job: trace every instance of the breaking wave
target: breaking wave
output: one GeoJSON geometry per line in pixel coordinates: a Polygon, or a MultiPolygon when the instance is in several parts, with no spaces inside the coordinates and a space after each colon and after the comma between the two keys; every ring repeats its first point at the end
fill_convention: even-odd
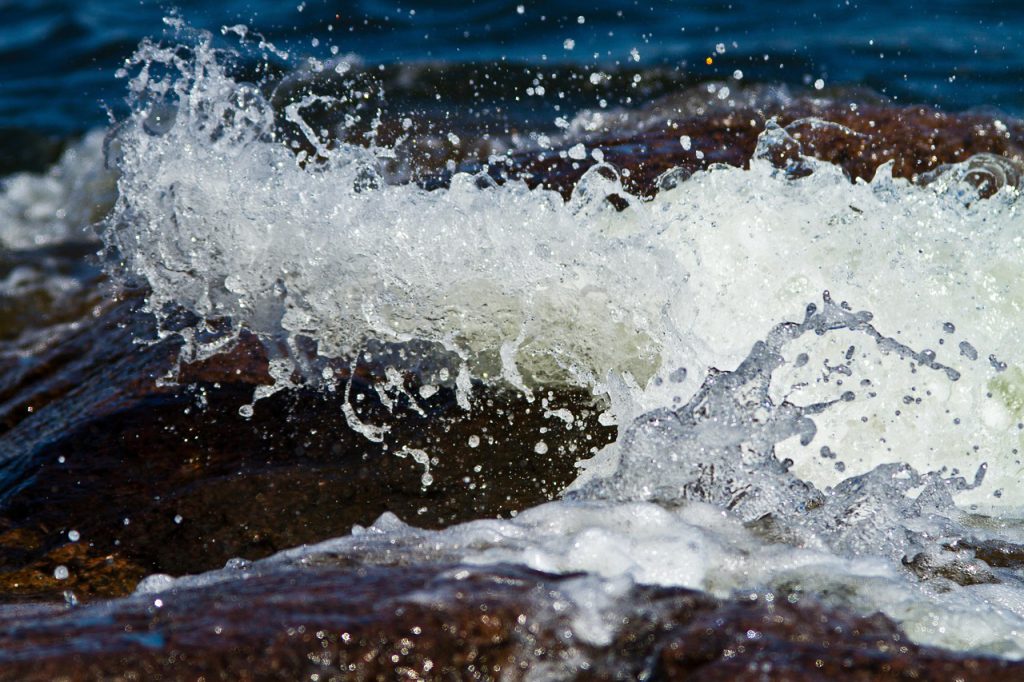
{"type": "MultiPolygon", "coordinates": [[[[684,585],[721,593],[753,588],[814,591],[858,610],[885,610],[921,641],[1018,657],[1024,654],[1024,591],[1016,574],[977,560],[978,545],[1016,541],[1024,409],[1022,208],[1017,168],[996,157],[975,157],[912,184],[882,165],[871,182],[849,180],[841,169],[804,155],[795,131],[768,124],[748,168],[715,167],[671,183],[650,200],[631,195],[597,148],[570,199],[516,180],[498,183],[488,174],[455,173],[441,190],[393,182],[385,168],[397,150],[376,145],[372,115],[360,140],[350,139],[358,93],[300,96],[277,108],[261,87],[232,78],[232,56],[201,32],[182,45],[145,42],[125,67],[133,111],[107,138],[107,159],[119,169],[117,202],[102,231],[112,274],[120,281],[148,286],[148,307],[167,333],[186,338],[185,360],[208,357],[230,346],[244,328],[269,349],[274,386],[258,389],[256,398],[301,383],[341,391],[339,364],[373,360],[457,390],[462,407],[472,409],[469,384],[481,381],[532,395],[543,386],[568,383],[589,388],[609,406],[604,419],[620,424],[620,439],[596,456],[562,499],[505,521],[479,521],[436,532],[418,531],[389,516],[347,538],[277,556],[271,564],[339,551],[416,561],[453,557],[469,562],[518,561],[545,571],[590,571],[612,604],[615,581],[684,585]],[[983,525],[970,511],[994,514],[983,525]]],[[[369,425],[350,408],[341,417],[373,441],[387,425],[369,425]]],[[[143,591],[184,584],[157,576],[142,584],[143,591]]],[[[587,631],[597,642],[610,634],[596,625],[587,631]]]]}

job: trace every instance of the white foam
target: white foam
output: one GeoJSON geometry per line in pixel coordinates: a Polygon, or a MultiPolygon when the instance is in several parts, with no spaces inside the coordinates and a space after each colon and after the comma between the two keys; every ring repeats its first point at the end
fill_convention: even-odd
{"type": "MultiPolygon", "coordinates": [[[[510,183],[500,188],[470,175],[456,175],[447,191],[383,185],[375,170],[375,150],[343,145],[332,147],[305,126],[324,163],[304,165],[269,133],[273,115],[254,88],[230,80],[211,48],[200,46],[194,61],[179,65],[175,52],[149,45],[135,57],[144,69],[131,88],[151,93],[154,64],[174,64],[182,71],[156,89],[173,93],[178,108],[168,129],[166,103],[144,98],[120,137],[123,170],[118,206],[103,236],[121,252],[127,270],[147,278],[153,310],[180,304],[207,318],[227,317],[284,349],[300,335],[313,337],[324,356],[351,356],[370,339],[433,341],[464,356],[476,378],[501,378],[528,394],[532,384],[570,381],[612,394],[614,384],[636,385],[617,398],[616,415],[622,421],[692,393],[710,367],[734,368],[762,332],[784,319],[795,319],[824,291],[874,313],[880,330],[917,349],[930,348],[964,377],[954,384],[940,374],[919,372],[889,356],[855,350],[856,385],[820,382],[824,360],[843,365],[847,341],[832,336],[828,355],[779,384],[796,402],[811,402],[852,389],[859,399],[831,410],[819,424],[820,444],[829,443],[847,467],[845,475],[807,449],[787,445],[801,475],[826,485],[885,461],[905,461],[922,470],[992,463],[987,487],[971,501],[994,502],[988,495],[999,488],[1010,502],[1022,471],[1017,424],[1024,419],[1024,358],[1016,340],[1022,331],[1021,210],[1009,186],[989,200],[968,202],[960,186],[942,191],[892,179],[886,166],[871,183],[849,183],[838,168],[817,163],[811,176],[792,181],[764,161],[705,173],[619,213],[603,200],[608,193],[624,193],[611,166],[592,168],[567,204],[554,193],[510,183]],[[957,348],[967,339],[983,356],[970,362],[957,348]],[[689,370],[683,383],[664,381],[679,366],[689,370]],[[985,359],[991,354],[1010,367],[1000,374],[985,359]],[[155,131],[150,121],[158,110],[164,123],[155,131]],[[956,334],[942,332],[944,322],[954,322],[956,334]]],[[[195,341],[199,356],[222,348],[222,340],[209,349],[195,341]]],[[[287,116],[300,121],[301,109],[292,107],[287,116]]]]}
{"type": "Polygon", "coordinates": [[[576,634],[597,645],[610,641],[629,606],[619,599],[635,584],[696,588],[726,599],[740,593],[756,592],[782,599],[807,593],[834,605],[868,614],[880,611],[896,619],[912,638],[920,643],[1018,658],[1024,657],[1024,600],[1018,578],[1009,584],[985,584],[960,587],[943,580],[921,581],[879,556],[843,557],[830,552],[768,543],[748,531],[731,515],[709,505],[694,503],[672,510],[650,503],[626,503],[557,501],[528,510],[512,520],[480,520],[437,531],[424,531],[407,526],[388,513],[368,529],[357,529],[351,536],[290,550],[253,564],[233,562],[222,571],[176,579],[151,575],[136,590],[141,594],[206,586],[252,574],[357,557],[361,563],[407,564],[459,560],[471,565],[487,566],[513,562],[551,573],[585,573],[590,576],[565,585],[562,589],[577,608],[576,634]]]}
{"type": "Polygon", "coordinates": [[[104,217],[113,203],[115,174],[105,168],[103,148],[104,131],[92,131],[65,151],[58,162],[45,174],[17,173],[0,180],[0,244],[7,248],[25,248],[72,240],[95,240],[97,234],[90,228],[104,217]]]}
{"type": "MultiPolygon", "coordinates": [[[[462,404],[468,408],[468,378],[507,384],[530,396],[541,383],[575,383],[606,395],[625,435],[599,457],[576,486],[579,497],[524,511],[513,521],[478,521],[435,533],[411,529],[391,516],[342,540],[282,554],[275,561],[302,561],[318,553],[357,552],[363,561],[455,559],[473,563],[513,561],[554,572],[585,571],[602,579],[694,587],[724,595],[741,588],[802,589],[836,596],[848,607],[892,614],[920,641],[1020,657],[1024,653],[1020,581],[1004,571],[1001,585],[956,586],[946,579],[917,580],[902,559],[946,560],[941,543],[970,532],[951,500],[997,510],[1022,506],[1020,449],[1024,408],[1022,209],[1018,189],[1009,186],[981,201],[953,168],[927,188],[892,178],[887,166],[870,182],[850,183],[838,168],[798,157],[791,161],[811,174],[797,179],[757,157],[748,169],[712,168],[645,202],[625,193],[613,167],[600,163],[583,178],[569,203],[550,192],[458,173],[444,191],[386,185],[376,167],[380,150],[333,143],[306,121],[304,100],[286,108],[286,118],[304,132],[312,158],[275,140],[272,111],[254,87],[233,81],[204,38],[189,57],[147,42],[134,58],[135,113],[119,134],[122,173],[118,203],[103,235],[120,257],[119,272],[147,279],[154,313],[180,305],[205,318],[226,318],[266,340],[280,386],[298,369],[312,383],[327,381],[296,353],[299,337],[313,338],[323,356],[353,358],[370,341],[428,341],[451,354],[462,404]],[[833,301],[797,336],[776,324],[805,320],[805,307],[829,290],[833,301]],[[739,523],[778,523],[778,545],[756,537],[739,523]],[[972,476],[984,461],[989,467],[982,485],[968,485],[953,474],[972,476]],[[631,207],[618,213],[604,200],[611,192],[628,198],[631,207]],[[696,393],[708,376],[734,382],[696,393]],[[966,340],[980,357],[959,350],[966,340]]],[[[594,616],[582,627],[594,642],[608,637],[599,625],[607,603],[591,595],[594,616]]],[[[223,347],[223,339],[209,346],[186,330],[192,349],[200,357],[223,347]]],[[[380,427],[362,424],[354,413],[344,415],[370,438],[381,438],[380,427]]],[[[773,125],[761,140],[765,152],[786,135],[773,125]]]]}

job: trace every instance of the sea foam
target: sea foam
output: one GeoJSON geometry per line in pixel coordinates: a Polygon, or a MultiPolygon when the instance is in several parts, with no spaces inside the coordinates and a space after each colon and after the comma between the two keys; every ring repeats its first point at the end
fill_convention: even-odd
{"type": "MultiPolygon", "coordinates": [[[[113,275],[149,285],[149,308],[171,332],[185,335],[190,358],[216,354],[234,337],[210,329],[250,330],[265,342],[278,389],[302,381],[331,390],[337,379],[310,359],[308,341],[317,356],[355,360],[374,343],[428,343],[452,368],[429,380],[457,386],[466,409],[469,379],[524,392],[560,382],[585,386],[606,399],[621,436],[590,462],[563,499],[522,512],[513,520],[481,520],[440,531],[419,531],[389,515],[350,536],[281,553],[266,567],[343,554],[368,562],[456,560],[480,564],[514,561],[551,572],[584,571],[598,577],[578,599],[603,604],[580,629],[593,642],[607,641],[615,629],[614,586],[632,582],[686,586],[726,595],[745,588],[814,593],[863,612],[886,611],[918,641],[1019,657],[1024,654],[1024,593],[1014,572],[990,569],[974,559],[967,541],[1018,540],[1012,510],[1019,509],[1024,383],[1020,188],[1006,179],[985,199],[966,177],[999,163],[978,159],[944,169],[926,186],[895,178],[884,164],[871,182],[850,182],[840,169],[804,156],[788,132],[770,123],[748,168],[712,167],[646,201],[625,192],[614,167],[595,162],[567,202],[555,192],[458,173],[444,190],[389,184],[380,165],[394,150],[345,143],[339,130],[319,130],[306,113],[312,106],[345,107],[343,99],[301,98],[277,113],[258,87],[231,79],[230,58],[201,33],[188,47],[146,42],[126,65],[134,111],[111,139],[120,175],[117,203],[103,230],[113,275]],[[305,139],[295,147],[286,143],[278,126],[283,116],[305,139]],[[964,511],[969,505],[998,513],[983,526],[964,511]],[[198,322],[172,325],[183,308],[198,322]],[[619,211],[605,199],[612,193],[629,204],[619,211]]],[[[233,568],[177,582],[154,576],[140,590],[162,590],[233,578],[233,568]]],[[[347,411],[344,416],[372,440],[381,434],[347,411]]]]}
{"type": "MultiPolygon", "coordinates": [[[[767,161],[785,131],[770,125],[749,168],[714,167],[647,201],[627,195],[611,165],[594,164],[569,199],[513,181],[497,186],[485,175],[455,174],[449,188],[433,191],[385,182],[379,164],[392,150],[348,144],[304,121],[307,97],[275,113],[257,87],[230,78],[230,54],[214,49],[207,34],[188,47],[145,42],[126,66],[134,110],[111,143],[121,172],[117,204],[103,232],[116,274],[148,282],[150,310],[167,319],[185,308],[201,321],[184,331],[193,358],[219,352],[229,340],[204,328],[211,320],[254,331],[269,348],[278,389],[299,380],[329,385],[333,381],[298,350],[310,338],[322,357],[354,358],[372,341],[428,341],[453,363],[449,383],[472,378],[530,392],[540,384],[570,382],[609,396],[619,423],[689,398],[710,370],[737,367],[763,332],[783,320],[800,319],[805,306],[829,290],[832,298],[872,312],[879,331],[921,354],[913,363],[861,339],[839,334],[801,340],[807,348],[792,347],[773,386],[795,404],[853,395],[818,418],[814,447],[780,443],[801,476],[827,486],[886,461],[907,463],[920,470],[990,468],[985,486],[965,495],[971,502],[1013,504],[1024,407],[1024,370],[1019,343],[1022,300],[1019,189],[1008,183],[987,200],[961,181],[967,165],[955,166],[926,188],[893,177],[885,165],[871,182],[850,182],[839,168],[794,154],[806,177],[796,177],[767,161]],[[310,149],[295,153],[275,127],[281,116],[301,128],[310,149]],[[618,212],[604,198],[613,193],[626,197],[630,207],[618,212]],[[952,373],[924,371],[933,361],[951,367],[952,373]],[[837,457],[817,456],[824,445],[837,457]]],[[[345,107],[343,102],[317,99],[317,105],[345,107]]]]}
{"type": "Polygon", "coordinates": [[[90,241],[98,239],[93,228],[109,212],[115,197],[115,171],[106,167],[103,153],[104,131],[95,130],[89,133],[66,149],[57,163],[46,174],[16,173],[0,179],[0,245],[9,248],[27,248],[67,241],[90,241]]]}

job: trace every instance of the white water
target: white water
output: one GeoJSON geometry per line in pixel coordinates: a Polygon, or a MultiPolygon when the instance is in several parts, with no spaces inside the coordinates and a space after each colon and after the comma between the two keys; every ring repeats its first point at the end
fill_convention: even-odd
{"type": "MultiPolygon", "coordinates": [[[[555,573],[586,572],[599,580],[579,582],[579,589],[569,594],[587,622],[576,628],[577,636],[596,644],[608,643],[631,605],[608,603],[601,593],[623,594],[634,583],[684,587],[703,590],[720,597],[755,592],[781,599],[808,593],[827,603],[868,614],[881,611],[896,619],[915,642],[1018,658],[1024,656],[1024,599],[1020,581],[952,588],[947,580],[920,581],[897,564],[875,556],[844,556],[822,549],[764,542],[719,508],[699,503],[671,509],[652,503],[568,502],[558,500],[526,511],[509,521],[480,520],[438,531],[424,531],[408,526],[388,513],[368,529],[355,529],[351,536],[284,552],[256,564],[254,572],[294,568],[342,557],[364,563],[406,564],[459,560],[471,565],[519,563],[535,569],[555,573]],[[600,613],[593,613],[595,601],[601,605],[600,613]]],[[[163,575],[152,575],[139,584],[139,594],[203,586],[240,577],[236,561],[223,570],[175,580],[163,575]]]]}
{"type": "MultiPolygon", "coordinates": [[[[205,319],[227,317],[272,342],[282,383],[302,357],[288,350],[299,336],[313,337],[325,357],[349,357],[369,339],[432,341],[466,359],[475,378],[504,381],[524,391],[542,382],[575,382],[611,393],[619,422],[690,397],[710,368],[732,369],[773,324],[802,317],[804,307],[829,290],[834,299],[873,313],[879,331],[919,351],[928,349],[963,377],[955,382],[839,333],[792,350],[776,388],[797,404],[816,403],[852,390],[857,397],[820,417],[815,449],[783,444],[801,474],[825,485],[846,477],[816,452],[825,444],[838,454],[848,476],[892,460],[924,470],[991,464],[986,484],[970,501],[1018,505],[1014,490],[1021,474],[1019,422],[1024,418],[1024,353],[1017,341],[1024,326],[1019,190],[1008,186],[988,200],[971,202],[969,189],[940,181],[924,189],[893,178],[883,166],[873,182],[850,184],[836,167],[807,161],[816,171],[807,178],[790,181],[764,161],[698,174],[678,187],[616,213],[603,199],[611,191],[623,193],[610,167],[600,166],[581,181],[572,201],[513,182],[497,188],[476,177],[457,175],[448,190],[428,192],[413,186],[384,186],[375,170],[379,150],[313,141],[327,160],[304,167],[270,133],[273,114],[252,87],[232,81],[208,46],[188,61],[171,49],[145,44],[136,56],[142,72],[131,83],[138,109],[119,137],[122,173],[118,203],[103,238],[121,254],[125,271],[144,277],[152,285],[151,307],[159,313],[169,304],[184,306],[205,319]],[[154,93],[181,104],[169,128],[166,103],[153,104],[154,93]],[[815,359],[798,368],[792,361],[813,346],[815,359]],[[157,84],[152,72],[170,63],[171,75],[157,84]],[[974,361],[960,351],[965,340],[979,357],[974,361]],[[990,355],[1008,367],[1001,372],[988,359],[990,355]],[[155,111],[165,119],[154,129],[155,111]]],[[[194,351],[202,356],[223,347],[220,339],[208,349],[195,340],[194,351]]]]}
{"type": "Polygon", "coordinates": [[[114,201],[114,173],[105,167],[103,153],[104,132],[93,131],[67,149],[58,162],[45,174],[19,173],[0,179],[0,245],[6,248],[25,248],[63,241],[88,240],[96,239],[96,233],[90,228],[105,216],[114,201]]]}
{"type": "MultiPolygon", "coordinates": [[[[809,311],[803,323],[778,325],[735,371],[715,375],[686,406],[644,414],[596,458],[597,466],[573,485],[564,499],[524,511],[511,520],[480,520],[437,531],[419,530],[386,513],[370,529],[355,528],[351,536],[283,552],[260,563],[257,571],[289,570],[342,557],[347,561],[413,564],[443,560],[483,565],[513,562],[552,573],[586,572],[591,578],[572,582],[565,588],[576,609],[574,631],[578,638],[596,645],[610,643],[630,604],[616,601],[634,583],[697,588],[721,597],[752,591],[783,600],[809,594],[834,605],[866,613],[881,611],[898,620],[914,641],[1017,658],[1024,656],[1024,583],[1017,571],[990,568],[957,544],[994,538],[1018,542],[1024,539],[1024,525],[1010,521],[980,524],[957,509],[951,496],[978,484],[982,471],[973,482],[931,474],[921,475],[904,465],[887,464],[822,491],[795,476],[774,454],[774,446],[790,437],[811,438],[814,428],[812,419],[842,403],[818,404],[802,408],[770,399],[772,371],[784,362],[782,352],[808,335],[854,334],[910,363],[914,352],[877,333],[863,313],[852,313],[827,300],[819,310],[809,311]]],[[[178,580],[153,575],[139,586],[140,594],[186,588],[239,578],[236,564],[221,571],[178,580]]],[[[930,367],[925,371],[947,373],[948,368],[930,367]]]]}
{"type": "MultiPolygon", "coordinates": [[[[116,273],[149,281],[151,309],[160,317],[172,305],[253,330],[271,346],[279,386],[297,369],[310,381],[332,387],[296,350],[299,336],[314,338],[323,357],[351,357],[371,340],[434,342],[454,365],[447,381],[483,380],[529,392],[546,383],[578,383],[608,397],[623,435],[592,462],[567,499],[525,511],[512,521],[480,521],[428,534],[384,516],[371,530],[271,559],[288,562],[318,553],[351,552],[370,562],[383,551],[413,561],[456,557],[475,564],[513,560],[548,571],[588,570],[612,585],[630,581],[695,587],[723,595],[745,589],[804,590],[866,612],[881,610],[899,620],[916,641],[1019,657],[1024,655],[1024,589],[1012,571],[990,571],[1000,582],[961,586],[941,576],[922,580],[902,564],[915,558],[972,574],[989,569],[942,547],[967,536],[1017,539],[1013,520],[1022,504],[1020,454],[1024,400],[1022,210],[1017,187],[981,201],[953,170],[926,188],[895,179],[884,166],[872,182],[849,183],[838,168],[806,160],[813,174],[792,180],[762,159],[743,169],[715,168],[617,213],[603,200],[611,191],[625,195],[608,165],[586,175],[568,204],[554,193],[459,174],[445,191],[386,185],[376,167],[389,150],[328,144],[303,118],[303,103],[285,110],[321,158],[298,157],[274,138],[273,113],[254,88],[234,81],[202,38],[194,54],[145,43],[127,69],[136,110],[118,135],[119,197],[102,236],[121,259],[116,273]],[[783,321],[803,322],[808,303],[819,304],[818,321],[789,336],[783,321]],[[997,516],[983,531],[961,512],[974,505],[997,516]],[[734,375],[697,392],[711,372],[739,368],[734,375]],[[758,535],[741,523],[769,526],[758,535]]],[[[599,615],[580,628],[595,642],[605,641],[612,626],[599,615]]],[[[206,344],[187,330],[193,354],[204,356],[223,348],[223,340],[206,344]]],[[[765,150],[783,133],[771,129],[762,139],[765,150]]],[[[154,577],[142,589],[169,584],[154,577]]]]}

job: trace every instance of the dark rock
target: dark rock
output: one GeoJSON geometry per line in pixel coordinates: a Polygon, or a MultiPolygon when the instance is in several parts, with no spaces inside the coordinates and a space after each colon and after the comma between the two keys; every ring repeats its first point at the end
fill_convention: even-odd
{"type": "Polygon", "coordinates": [[[555,678],[588,680],[643,679],[759,680],[880,679],[992,679],[1024,674],[1021,664],[981,657],[958,656],[911,644],[894,624],[883,616],[858,617],[807,601],[793,603],[779,594],[723,601],[682,589],[635,588],[611,622],[622,623],[608,646],[596,646],[567,633],[576,610],[567,599],[566,582],[575,576],[552,576],[517,567],[406,566],[347,569],[321,564],[314,567],[262,567],[258,564],[218,583],[75,607],[30,605],[0,607],[0,680],[177,679],[301,679],[334,680],[437,679],[517,680],[544,670],[555,678]]]}
{"type": "Polygon", "coordinates": [[[39,132],[33,129],[0,127],[0,177],[19,172],[42,173],[55,162],[66,147],[66,143],[57,136],[39,132]]]}
{"type": "Polygon", "coordinates": [[[560,391],[549,401],[553,409],[566,405],[582,417],[573,431],[529,405],[518,393],[475,389],[473,411],[463,411],[447,388],[421,401],[423,414],[405,404],[388,413],[374,397],[374,368],[359,368],[352,393],[367,396],[359,408],[363,420],[387,422],[391,428],[383,444],[371,443],[348,427],[342,415],[342,392],[282,391],[256,404],[252,420],[239,416],[239,407],[251,402],[254,386],[267,383],[266,358],[257,341],[245,336],[231,353],[182,368],[180,385],[157,382],[171,370],[179,344],[175,339],[140,345],[133,340],[153,336],[152,324],[138,310],[140,299],[101,305],[99,314],[65,330],[28,362],[0,377],[0,578],[5,600],[57,597],[72,589],[79,598],[125,594],[144,574],[197,572],[219,567],[232,556],[256,559],[292,546],[348,533],[354,524],[368,525],[387,510],[420,527],[434,528],[475,518],[500,516],[549,500],[575,477],[575,462],[615,435],[578,409],[593,400],[583,392],[560,391]],[[393,454],[404,445],[424,449],[434,457],[431,486],[421,485],[422,466],[393,454]],[[526,445],[543,438],[551,445],[543,459],[526,445]],[[59,565],[69,568],[69,578],[59,581],[52,576],[59,565]],[[480,436],[481,446],[469,447],[470,435],[480,436]],[[73,544],[67,536],[73,529],[81,539],[73,544]]]}
{"type": "Polygon", "coordinates": [[[806,600],[796,603],[777,595],[769,604],[761,594],[757,600],[737,600],[685,622],[661,649],[654,679],[747,680],[796,680],[1005,679],[1024,674],[1022,664],[991,658],[958,656],[939,650],[912,644],[890,620],[879,614],[865,618],[834,610],[806,600]]]}
{"type": "MultiPolygon", "coordinates": [[[[629,117],[645,123],[623,136],[621,126],[597,131],[586,137],[587,148],[601,148],[605,161],[621,170],[625,188],[640,196],[652,196],[658,189],[658,178],[675,167],[690,173],[720,164],[747,168],[760,134],[771,119],[787,129],[798,146],[791,149],[791,157],[800,153],[838,165],[852,178],[871,180],[882,163],[893,161],[893,176],[918,180],[941,165],[964,161],[977,154],[989,153],[1001,156],[1020,166],[1024,159],[1024,122],[982,114],[950,114],[927,106],[901,106],[862,102],[853,104],[807,98],[784,103],[769,100],[758,106],[714,107],[700,112],[681,95],[652,103],[629,117]],[[679,142],[682,134],[690,136],[690,150],[685,150],[679,142]],[[816,121],[826,121],[837,125],[816,125],[816,121]]],[[[515,155],[511,175],[570,195],[580,176],[597,162],[590,158],[576,163],[556,152],[515,155]]]]}

